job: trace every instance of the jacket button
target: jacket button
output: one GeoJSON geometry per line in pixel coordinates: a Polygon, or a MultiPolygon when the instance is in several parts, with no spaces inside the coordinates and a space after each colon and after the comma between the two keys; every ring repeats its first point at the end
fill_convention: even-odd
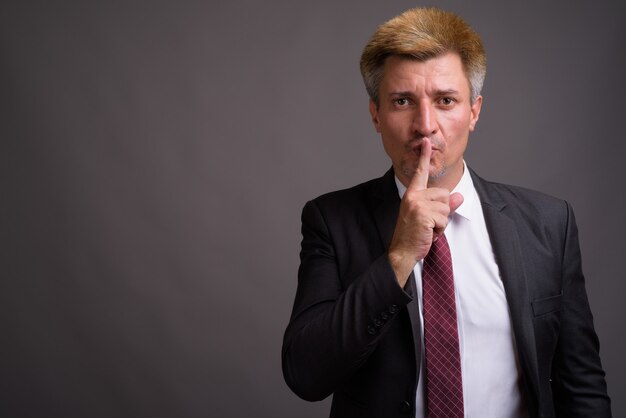
{"type": "Polygon", "coordinates": [[[394,304],[389,307],[389,313],[394,314],[398,312],[399,310],[398,306],[394,304]]]}
{"type": "Polygon", "coordinates": [[[401,412],[406,413],[411,412],[411,403],[407,401],[403,401],[401,405],[401,412]]]}
{"type": "Polygon", "coordinates": [[[387,312],[383,311],[380,315],[380,317],[382,320],[386,320],[389,319],[389,314],[387,312]]]}
{"type": "Polygon", "coordinates": [[[367,328],[367,330],[368,334],[372,335],[376,334],[377,330],[376,328],[370,325],[367,328]]]}
{"type": "Polygon", "coordinates": [[[381,327],[382,326],[384,322],[380,319],[376,318],[374,321],[374,325],[377,327],[381,327]]]}

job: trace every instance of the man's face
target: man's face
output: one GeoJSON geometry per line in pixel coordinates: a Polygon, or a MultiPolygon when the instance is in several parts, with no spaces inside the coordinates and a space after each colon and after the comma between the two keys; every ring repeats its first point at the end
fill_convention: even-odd
{"type": "Polygon", "coordinates": [[[463,172],[463,155],[467,145],[469,134],[474,128],[479,116],[482,100],[480,96],[471,105],[469,81],[464,73],[460,57],[455,53],[450,53],[422,62],[391,55],[385,62],[384,75],[379,88],[379,106],[370,101],[370,110],[375,128],[381,135],[384,148],[392,161],[395,173],[404,185],[408,185],[416,170],[423,137],[428,137],[432,144],[432,151],[429,172],[429,187],[443,187],[451,190],[459,181],[463,172]]]}

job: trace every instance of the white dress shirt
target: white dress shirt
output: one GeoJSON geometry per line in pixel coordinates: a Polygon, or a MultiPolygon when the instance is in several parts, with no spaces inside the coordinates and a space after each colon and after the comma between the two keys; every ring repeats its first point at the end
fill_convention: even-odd
{"type": "MultiPolygon", "coordinates": [[[[476,192],[468,168],[464,165],[463,176],[453,191],[462,194],[465,200],[450,217],[445,233],[450,247],[453,269],[459,334],[465,414],[466,418],[520,418],[526,413],[521,394],[521,375],[505,292],[486,227],[479,196],[476,192]]],[[[422,363],[416,396],[416,418],[425,418],[424,357],[422,363]]],[[[421,322],[423,331],[422,298],[422,260],[414,268],[415,282],[421,322]]],[[[401,199],[407,189],[396,177],[396,183],[401,199]]]]}

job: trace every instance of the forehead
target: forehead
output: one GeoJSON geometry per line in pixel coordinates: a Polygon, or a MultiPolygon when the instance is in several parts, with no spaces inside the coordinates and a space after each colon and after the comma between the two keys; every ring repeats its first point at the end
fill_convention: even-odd
{"type": "Polygon", "coordinates": [[[385,62],[381,88],[386,89],[407,89],[412,90],[420,88],[434,89],[455,89],[461,92],[469,91],[469,82],[463,68],[462,62],[458,54],[454,53],[447,53],[424,61],[420,61],[401,56],[389,56],[385,62]]]}

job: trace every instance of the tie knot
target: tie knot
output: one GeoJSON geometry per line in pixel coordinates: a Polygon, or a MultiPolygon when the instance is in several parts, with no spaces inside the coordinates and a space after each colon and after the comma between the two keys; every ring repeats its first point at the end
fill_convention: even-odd
{"type": "Polygon", "coordinates": [[[442,234],[434,240],[429,251],[429,252],[424,260],[425,263],[439,263],[442,259],[447,260],[451,259],[449,245],[446,236],[442,234]]]}
{"type": "Polygon", "coordinates": [[[441,234],[441,235],[437,237],[438,238],[433,241],[433,245],[431,246],[439,248],[446,246],[447,248],[448,244],[447,239],[445,234],[441,234]]]}

